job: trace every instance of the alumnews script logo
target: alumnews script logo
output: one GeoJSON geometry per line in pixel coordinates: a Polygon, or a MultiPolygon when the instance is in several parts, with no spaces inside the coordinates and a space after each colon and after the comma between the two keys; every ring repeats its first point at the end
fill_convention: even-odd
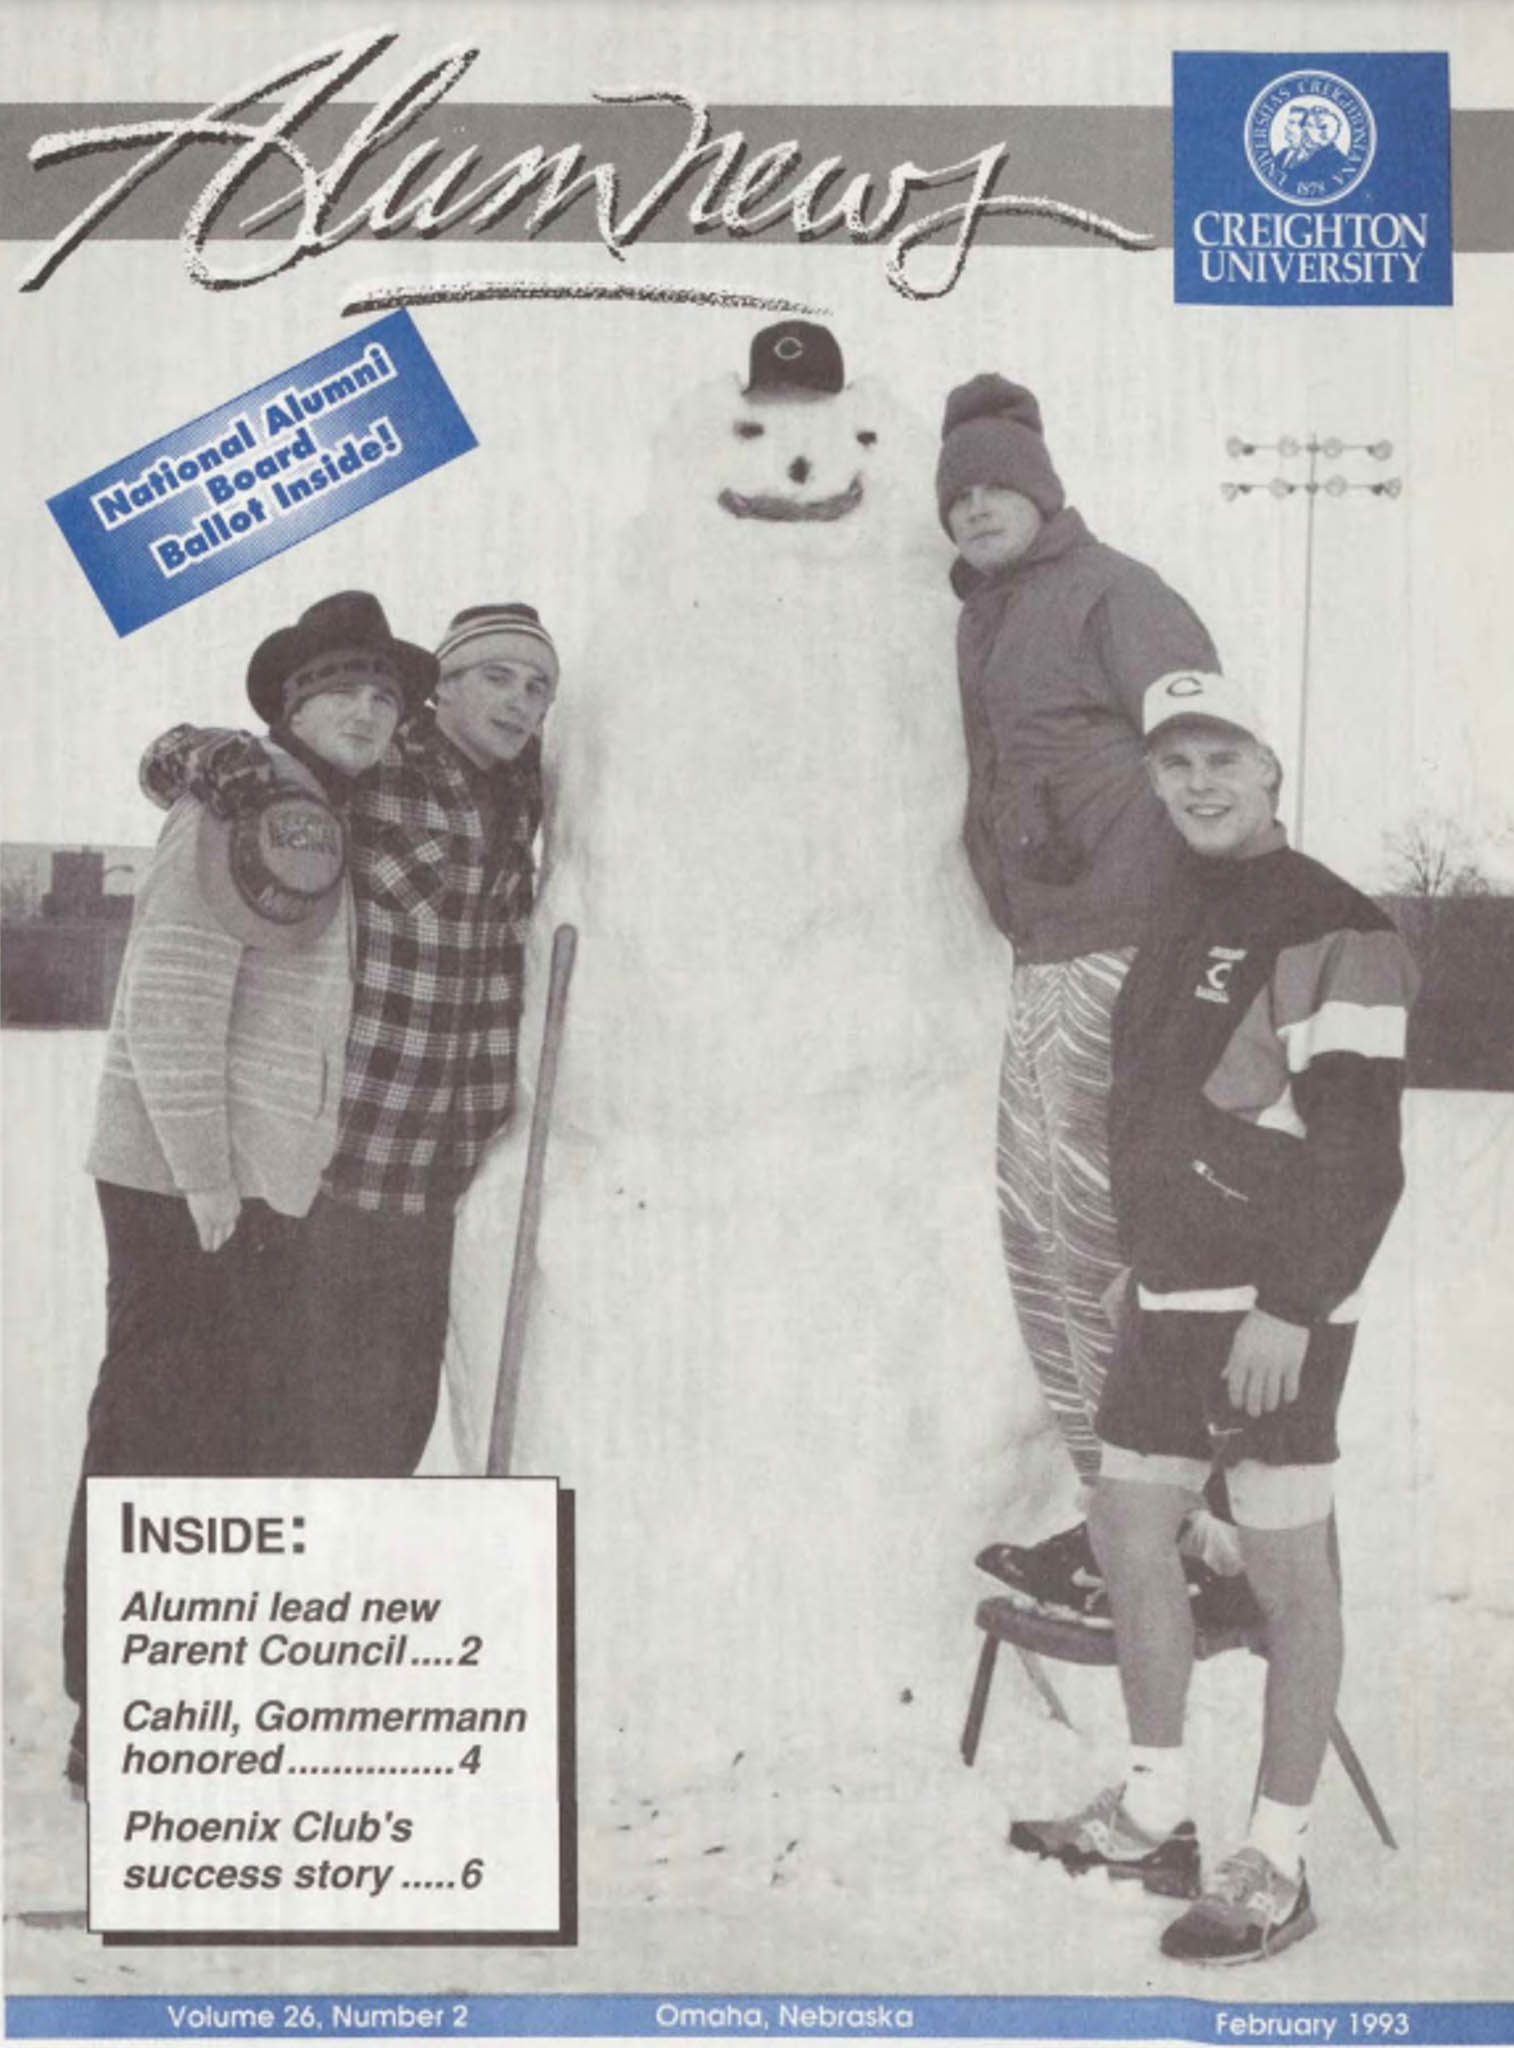
{"type": "Polygon", "coordinates": [[[1173,115],[1175,298],[1180,303],[1275,305],[1442,305],[1451,303],[1449,63],[1441,53],[1382,52],[1331,56],[1186,52],[1175,54],[1173,115]]]}

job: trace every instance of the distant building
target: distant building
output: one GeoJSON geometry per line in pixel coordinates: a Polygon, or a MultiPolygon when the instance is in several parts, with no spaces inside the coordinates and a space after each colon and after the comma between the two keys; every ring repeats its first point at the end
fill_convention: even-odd
{"type": "Polygon", "coordinates": [[[0,846],[0,1020],[7,1025],[99,1027],[108,1021],[138,881],[152,858],[152,848],[11,844],[0,846]]]}

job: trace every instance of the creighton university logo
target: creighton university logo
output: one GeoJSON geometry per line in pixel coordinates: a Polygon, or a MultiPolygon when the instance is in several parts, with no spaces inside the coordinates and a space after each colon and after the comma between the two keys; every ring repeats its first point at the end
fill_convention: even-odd
{"type": "Polygon", "coordinates": [[[1376,124],[1366,99],[1346,80],[1326,71],[1293,71],[1273,80],[1253,100],[1245,122],[1245,152],[1254,175],[1272,194],[1296,204],[1318,207],[1346,197],[1366,176],[1376,152],[1376,124]]]}
{"type": "Polygon", "coordinates": [[[1203,966],[1201,978],[1194,990],[1195,996],[1206,1001],[1223,1005],[1231,1005],[1231,982],[1237,966],[1246,959],[1246,949],[1212,945],[1209,949],[1203,966]]]}
{"type": "Polygon", "coordinates": [[[1452,297],[1449,68],[1445,54],[1429,52],[1300,53],[1178,52],[1173,59],[1174,297],[1181,304],[1357,307],[1450,304],[1452,297]]]}

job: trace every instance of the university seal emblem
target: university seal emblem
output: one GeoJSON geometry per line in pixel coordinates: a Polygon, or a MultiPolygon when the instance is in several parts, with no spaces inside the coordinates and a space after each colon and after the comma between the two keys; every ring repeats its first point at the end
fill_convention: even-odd
{"type": "Polygon", "coordinates": [[[1370,169],[1377,147],[1376,125],[1369,103],[1351,84],[1333,72],[1306,69],[1288,72],[1271,81],[1252,101],[1245,120],[1245,153],[1256,179],[1273,195],[1295,205],[1320,206],[1338,201],[1357,187],[1370,169]]]}

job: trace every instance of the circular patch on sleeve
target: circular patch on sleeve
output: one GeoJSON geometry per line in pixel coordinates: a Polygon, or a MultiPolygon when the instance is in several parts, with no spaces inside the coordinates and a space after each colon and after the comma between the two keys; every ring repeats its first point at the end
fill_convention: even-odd
{"type": "Polygon", "coordinates": [[[246,945],[291,949],[308,944],[327,928],[340,907],[346,864],[346,834],[340,815],[316,793],[284,787],[266,793],[227,822],[206,815],[201,826],[199,873],[206,899],[223,927],[246,945]]]}

